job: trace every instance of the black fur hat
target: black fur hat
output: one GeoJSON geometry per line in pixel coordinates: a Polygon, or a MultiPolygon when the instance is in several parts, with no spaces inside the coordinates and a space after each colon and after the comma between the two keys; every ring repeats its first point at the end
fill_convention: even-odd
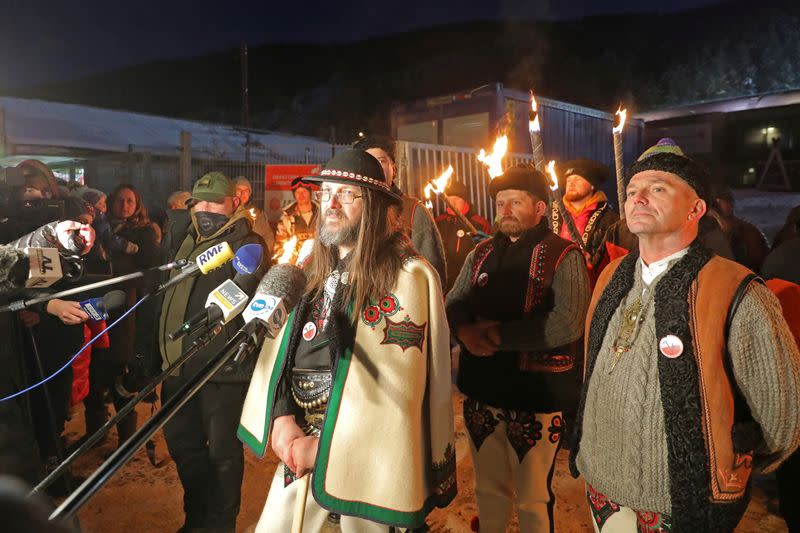
{"type": "Polygon", "coordinates": [[[530,166],[523,165],[519,165],[505,169],[504,173],[491,181],[489,187],[489,193],[494,200],[498,192],[510,189],[528,191],[540,200],[547,201],[548,195],[549,181],[543,173],[530,166]]]}

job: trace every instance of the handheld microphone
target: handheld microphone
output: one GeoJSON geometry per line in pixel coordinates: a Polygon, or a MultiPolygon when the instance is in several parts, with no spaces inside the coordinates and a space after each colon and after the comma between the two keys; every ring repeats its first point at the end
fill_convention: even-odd
{"type": "Polygon", "coordinates": [[[89,320],[93,322],[99,322],[108,318],[108,311],[121,307],[125,303],[126,295],[124,291],[120,290],[113,290],[101,297],[88,299],[80,302],[81,309],[89,315],[89,320]]]}
{"type": "Polygon", "coordinates": [[[262,280],[253,299],[243,314],[246,324],[240,331],[246,334],[247,338],[240,345],[234,361],[239,361],[260,346],[266,336],[275,338],[285,323],[289,313],[297,303],[302,295],[305,288],[306,277],[301,269],[291,264],[287,263],[275,265],[269,270],[262,280]]]}
{"type": "Polygon", "coordinates": [[[168,335],[169,341],[175,341],[187,334],[191,334],[199,329],[219,322],[223,325],[229,322],[243,311],[247,303],[249,296],[255,289],[255,278],[253,274],[257,271],[263,255],[263,247],[258,244],[247,244],[238,249],[233,261],[233,265],[237,273],[233,280],[226,280],[212,291],[208,296],[204,310],[191,317],[176,330],[168,335]]]}
{"type": "Polygon", "coordinates": [[[181,282],[190,277],[196,276],[201,273],[205,274],[220,267],[233,259],[234,255],[230,246],[226,241],[213,246],[201,253],[196,257],[195,262],[190,264],[168,280],[157,287],[155,292],[161,292],[181,282]]]}
{"type": "MultiPolygon", "coordinates": [[[[19,300],[0,307],[0,312],[15,311],[23,310],[33,305],[57,298],[63,298],[75,294],[92,290],[145,277],[152,271],[167,271],[180,268],[179,273],[166,282],[159,285],[151,295],[164,290],[190,277],[211,271],[229,261],[234,257],[232,251],[227,243],[223,242],[212,247],[200,254],[194,263],[188,263],[184,258],[156,267],[66,290],[57,293],[28,300],[19,300]]],[[[2,259],[2,254],[0,254],[0,264],[2,259]]]]}

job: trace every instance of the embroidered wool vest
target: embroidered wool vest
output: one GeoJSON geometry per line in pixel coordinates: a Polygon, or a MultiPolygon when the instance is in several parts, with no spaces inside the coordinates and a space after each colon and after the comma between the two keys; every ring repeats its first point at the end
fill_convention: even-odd
{"type": "MultiPolygon", "coordinates": [[[[754,277],[749,270],[736,263],[716,256],[695,242],[690,248],[689,253],[668,271],[655,287],[656,339],[677,337],[684,348],[678,355],[653,345],[653,351],[658,360],[658,371],[666,434],[673,523],[673,531],[730,531],[738,523],[749,501],[749,480],[752,469],[753,448],[760,438],[758,429],[737,387],[726,355],[728,321],[732,307],[754,277]]],[[[574,476],[578,475],[575,459],[579,449],[587,387],[597,359],[608,354],[598,354],[611,318],[632,286],[638,253],[632,253],[611,263],[600,276],[592,298],[586,324],[586,371],[570,457],[570,467],[574,476]]]]}
{"type": "MultiPolygon", "coordinates": [[[[549,231],[544,223],[526,232],[518,241],[512,243],[502,234],[479,244],[475,251],[471,280],[472,289],[469,304],[472,315],[481,319],[508,322],[549,312],[553,305],[551,288],[555,272],[565,255],[576,246],[549,231]]],[[[574,343],[540,352],[498,352],[490,357],[475,356],[463,347],[459,367],[458,384],[461,392],[495,407],[543,412],[560,411],[576,399],[580,373],[575,356],[577,349],[574,343]]]]}

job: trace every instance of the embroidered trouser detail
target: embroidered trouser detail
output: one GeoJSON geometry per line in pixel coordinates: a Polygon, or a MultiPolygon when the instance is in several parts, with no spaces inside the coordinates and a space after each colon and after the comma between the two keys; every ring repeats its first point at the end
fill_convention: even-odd
{"type": "Polygon", "coordinates": [[[472,420],[481,422],[470,429],[470,450],[475,472],[475,487],[481,533],[504,533],[510,521],[513,507],[516,502],[521,532],[549,532],[553,530],[553,508],[555,501],[550,485],[556,456],[563,428],[561,413],[535,413],[496,409],[467,398],[464,404],[465,423],[472,415],[472,420]]]}
{"type": "Polygon", "coordinates": [[[596,533],[665,533],[671,531],[672,520],[670,514],[636,510],[614,502],[587,483],[586,487],[588,504],[592,515],[594,528],[596,533]]]}

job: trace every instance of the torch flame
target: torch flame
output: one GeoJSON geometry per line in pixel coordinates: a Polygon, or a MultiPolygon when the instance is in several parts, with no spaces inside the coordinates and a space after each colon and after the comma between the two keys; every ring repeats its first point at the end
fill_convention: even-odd
{"type": "Polygon", "coordinates": [[[615,114],[615,123],[616,123],[612,129],[612,134],[621,134],[623,130],[624,125],[626,121],[627,109],[622,109],[621,104],[615,114]]]}
{"type": "Polygon", "coordinates": [[[296,265],[302,265],[305,260],[309,257],[313,249],[314,239],[310,238],[304,241],[301,246],[298,252],[297,258],[295,262],[296,265]]]}
{"type": "Polygon", "coordinates": [[[508,138],[506,134],[497,138],[494,144],[492,153],[487,155],[484,149],[481,149],[477,158],[486,165],[490,178],[493,179],[503,173],[502,160],[506,153],[508,148],[508,138]]]}
{"type": "Polygon", "coordinates": [[[425,202],[425,206],[428,210],[432,210],[433,209],[433,205],[432,201],[428,200],[425,202]]]}
{"type": "Polygon", "coordinates": [[[551,182],[552,182],[549,186],[552,191],[557,191],[559,187],[558,184],[558,180],[555,168],[556,160],[551,160],[547,166],[547,170],[551,178],[551,182]]]}
{"type": "Polygon", "coordinates": [[[532,91],[530,92],[531,98],[531,109],[529,113],[529,132],[540,132],[540,125],[538,115],[538,108],[536,100],[532,91]]]}
{"type": "Polygon", "coordinates": [[[437,178],[430,180],[424,189],[425,198],[430,198],[430,193],[433,192],[437,194],[445,193],[444,192],[454,171],[452,165],[449,165],[447,169],[437,178]]]}
{"type": "Polygon", "coordinates": [[[283,243],[282,248],[282,253],[278,259],[277,258],[277,263],[280,264],[290,263],[292,259],[295,249],[297,242],[297,236],[293,236],[283,243]]]}

